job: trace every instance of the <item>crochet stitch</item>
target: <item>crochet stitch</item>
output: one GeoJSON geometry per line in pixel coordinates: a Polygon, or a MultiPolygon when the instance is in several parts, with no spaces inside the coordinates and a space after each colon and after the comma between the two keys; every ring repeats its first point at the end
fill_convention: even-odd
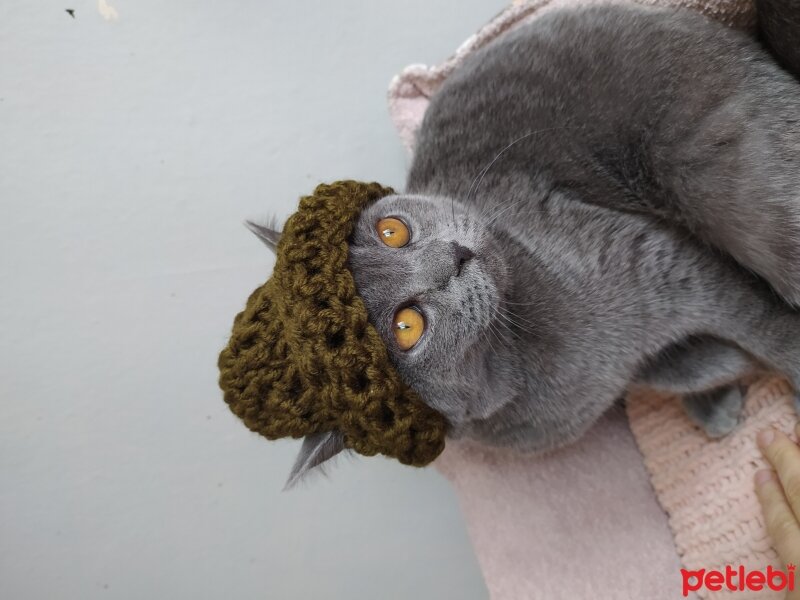
{"type": "Polygon", "coordinates": [[[281,235],[273,275],[250,295],[244,310],[235,317],[231,338],[219,356],[220,384],[228,407],[252,430],[272,440],[337,430],[342,433],[345,446],[367,456],[383,454],[408,465],[425,466],[443,451],[447,424],[443,416],[423,403],[416,393],[404,383],[390,361],[385,343],[372,325],[347,264],[350,237],[361,210],[374,201],[394,191],[375,183],[343,181],[318,186],[312,195],[301,198],[298,211],[289,218],[281,235]]]}
{"type": "MultiPolygon", "coordinates": [[[[686,569],[725,570],[726,565],[742,565],[748,570],[782,567],[766,528],[753,483],[755,471],[769,466],[756,444],[756,432],[769,427],[777,427],[791,436],[796,417],[792,401],[792,388],[785,379],[773,376],[757,382],[749,388],[742,423],[734,433],[717,440],[709,440],[700,429],[692,426],[676,398],[649,392],[639,392],[628,395],[627,408],[631,429],[639,446],[658,498],[668,516],[679,556],[686,569]]],[[[766,591],[748,596],[724,588],[720,591],[700,590],[696,594],[702,598],[783,598],[784,594],[766,591]]]]}

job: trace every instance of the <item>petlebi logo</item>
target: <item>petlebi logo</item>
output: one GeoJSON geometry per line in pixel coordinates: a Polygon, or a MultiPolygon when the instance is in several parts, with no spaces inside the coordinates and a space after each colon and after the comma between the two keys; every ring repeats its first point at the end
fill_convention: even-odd
{"type": "Polygon", "coordinates": [[[794,564],[788,564],[785,571],[773,568],[770,564],[765,570],[748,570],[742,565],[735,567],[727,564],[724,571],[703,569],[695,570],[681,569],[683,584],[682,593],[684,597],[688,597],[689,592],[702,590],[715,591],[727,590],[732,592],[741,591],[760,591],[764,590],[783,591],[793,591],[795,587],[795,572],[796,568],[794,564]]]}

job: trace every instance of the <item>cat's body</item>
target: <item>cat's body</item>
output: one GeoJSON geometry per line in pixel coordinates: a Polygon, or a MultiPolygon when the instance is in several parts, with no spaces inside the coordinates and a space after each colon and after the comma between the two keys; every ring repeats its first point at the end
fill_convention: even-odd
{"type": "MultiPolygon", "coordinates": [[[[428,239],[463,243],[485,261],[487,252],[499,252],[505,264],[497,269],[485,264],[483,277],[494,284],[497,311],[488,334],[461,333],[459,345],[433,340],[448,333],[432,329],[418,357],[394,350],[396,363],[406,379],[453,423],[452,434],[537,451],[573,441],[635,382],[698,394],[701,406],[711,396],[741,402],[737,379],[760,368],[778,369],[800,384],[800,315],[742,265],[764,276],[787,300],[800,301],[800,84],[751,39],[692,13],[632,7],[587,8],[549,14],[476,53],[448,79],[432,100],[420,130],[404,197],[386,199],[365,216],[352,253],[352,265],[370,313],[385,323],[386,307],[410,301],[433,313],[444,311],[426,305],[425,284],[389,291],[383,283],[407,259],[410,274],[438,254],[420,238],[417,258],[391,259],[399,251],[379,249],[386,256],[383,273],[360,268],[372,221],[383,213],[401,213],[413,229],[417,220],[429,218],[418,206],[399,212],[404,198],[439,204],[439,231],[428,239]],[[742,362],[726,380],[688,384],[665,358],[688,353],[729,366],[728,352],[742,362]],[[493,248],[463,232],[487,227],[493,248]],[[450,367],[424,356],[432,351],[447,357],[450,367]],[[712,243],[740,264],[700,241],[712,243]]],[[[703,424],[718,435],[736,425],[727,407],[703,424]]],[[[450,293],[460,299],[467,320],[476,291],[453,283],[450,293]]]]}
{"type": "MultiPolygon", "coordinates": [[[[425,401],[448,418],[450,434],[526,450],[544,450],[574,441],[632,385],[648,385],[687,394],[687,411],[714,436],[734,428],[741,404],[740,378],[762,369],[778,370],[800,385],[800,314],[790,304],[800,304],[800,84],[748,35],[728,29],[693,12],[652,9],[630,5],[552,12],[471,55],[433,98],[420,130],[405,194],[383,198],[363,212],[352,239],[350,263],[360,293],[402,376],[425,401]],[[417,306],[426,321],[425,333],[410,350],[401,350],[393,339],[393,317],[407,305],[417,306]],[[383,244],[374,224],[389,215],[404,220],[412,234],[408,245],[394,249],[383,244]]],[[[296,474],[338,452],[335,433],[307,440],[295,469],[296,474]]],[[[800,12],[786,0],[762,0],[794,13],[800,12]]],[[[780,26],[768,35],[780,39],[780,26]]]]}

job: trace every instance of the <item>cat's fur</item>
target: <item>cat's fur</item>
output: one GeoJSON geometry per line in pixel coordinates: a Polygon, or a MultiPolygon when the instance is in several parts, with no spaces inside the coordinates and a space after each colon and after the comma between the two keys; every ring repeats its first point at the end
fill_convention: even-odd
{"type": "MultiPolygon", "coordinates": [[[[447,417],[451,434],[528,451],[545,450],[577,440],[632,384],[685,393],[687,412],[713,436],[724,435],[736,425],[742,401],[739,380],[763,369],[778,370],[800,385],[800,315],[790,304],[800,305],[800,84],[751,38],[689,11],[631,7],[599,7],[553,12],[505,36],[469,57],[433,97],[420,130],[405,193],[381,199],[363,212],[352,240],[350,262],[358,289],[402,376],[429,405],[447,417]],[[424,312],[428,328],[417,346],[403,353],[395,343],[390,326],[396,309],[411,302],[424,312]],[[397,250],[381,243],[374,224],[385,215],[401,217],[413,231],[410,244],[397,250]],[[475,253],[464,265],[454,259],[453,241],[475,253]]],[[[800,11],[790,0],[763,0],[772,18],[766,37],[779,54],[781,39],[799,34],[792,23],[800,11]]],[[[304,443],[293,477],[342,449],[336,433],[304,443]]],[[[788,54],[783,61],[791,69],[796,59],[788,54]]]]}

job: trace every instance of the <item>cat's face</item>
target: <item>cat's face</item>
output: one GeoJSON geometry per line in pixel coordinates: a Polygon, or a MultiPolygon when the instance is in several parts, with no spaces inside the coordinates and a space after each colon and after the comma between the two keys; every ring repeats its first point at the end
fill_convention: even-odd
{"type": "Polygon", "coordinates": [[[462,206],[443,200],[410,195],[393,195],[382,198],[364,211],[357,224],[350,248],[350,266],[371,320],[385,341],[394,364],[403,378],[427,404],[445,416],[455,433],[470,421],[486,419],[512,398],[520,386],[511,366],[514,350],[511,336],[505,334],[500,314],[511,280],[508,267],[497,239],[475,214],[470,215],[462,206]]]}

